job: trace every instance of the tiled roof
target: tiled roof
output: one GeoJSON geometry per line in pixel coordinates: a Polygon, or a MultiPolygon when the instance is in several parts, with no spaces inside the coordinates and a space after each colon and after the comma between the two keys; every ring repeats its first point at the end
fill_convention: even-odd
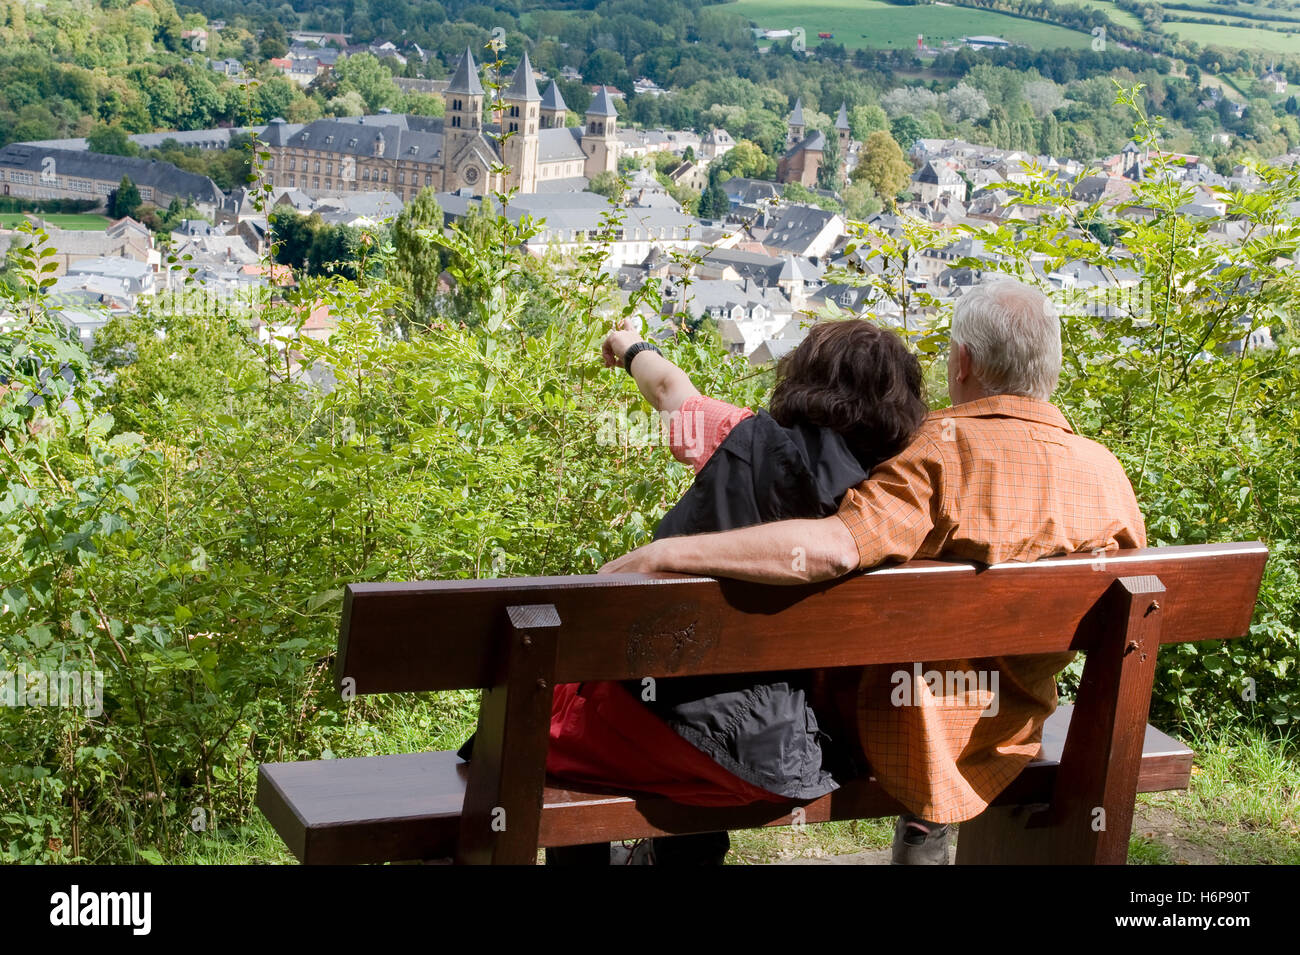
{"type": "Polygon", "coordinates": [[[546,92],[542,95],[541,102],[541,109],[549,111],[567,110],[567,106],[558,87],[557,81],[552,80],[546,92]]]}
{"type": "Polygon", "coordinates": [[[9,144],[0,150],[0,169],[23,169],[41,175],[46,158],[53,159],[57,175],[117,183],[125,176],[138,186],[145,186],[169,195],[186,197],[201,202],[219,203],[224,196],[210,177],[183,171],[170,163],[134,157],[128,157],[75,150],[40,148],[19,144],[9,144]]]}
{"type": "Polygon", "coordinates": [[[483,95],[484,91],[471,50],[468,45],[458,64],[451,81],[447,88],[447,92],[468,95],[483,95]]]}
{"type": "Polygon", "coordinates": [[[617,117],[617,111],[607,86],[602,85],[586,111],[586,115],[602,117],[617,117]]]}
{"type": "Polygon", "coordinates": [[[525,51],[515,72],[511,83],[504,94],[504,98],[510,100],[532,102],[541,100],[527,52],[525,51]]]}

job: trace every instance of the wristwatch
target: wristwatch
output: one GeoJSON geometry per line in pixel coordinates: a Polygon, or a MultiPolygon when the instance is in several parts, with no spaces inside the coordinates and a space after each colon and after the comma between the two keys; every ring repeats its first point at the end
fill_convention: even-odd
{"type": "Polygon", "coordinates": [[[630,346],[623,356],[623,365],[628,374],[631,375],[631,364],[636,355],[645,350],[650,350],[662,356],[662,353],[658,347],[651,342],[643,341],[639,341],[630,346]]]}

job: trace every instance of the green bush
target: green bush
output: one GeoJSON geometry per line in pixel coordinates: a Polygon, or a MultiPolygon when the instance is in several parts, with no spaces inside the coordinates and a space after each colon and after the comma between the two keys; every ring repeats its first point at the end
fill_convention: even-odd
{"type": "MultiPolygon", "coordinates": [[[[179,301],[110,323],[101,334],[93,366],[45,312],[41,248],[24,250],[23,287],[9,305],[30,319],[0,343],[13,389],[4,396],[0,544],[5,564],[0,671],[101,670],[105,680],[102,714],[65,707],[0,707],[0,857],[8,860],[161,861],[189,851],[198,828],[246,819],[258,761],[320,757],[356,747],[348,712],[328,686],[343,585],[351,581],[589,572],[648,538],[660,513],[684,490],[684,474],[635,417],[631,443],[616,423],[645,408],[629,377],[601,367],[598,347],[612,319],[625,313],[595,252],[542,284],[517,281],[522,230],[485,215],[475,237],[459,231],[444,241],[465,319],[412,324],[391,282],[306,279],[287,299],[264,303],[261,316],[280,339],[261,344],[244,316],[188,309],[179,301]],[[324,306],[340,321],[328,343],[297,334],[307,314],[324,306]],[[45,371],[67,365],[76,379],[30,406],[45,371]],[[304,370],[327,367],[324,386],[309,384],[304,370]]],[[[760,383],[714,342],[684,339],[666,348],[707,390],[755,401],[760,383]]]]}

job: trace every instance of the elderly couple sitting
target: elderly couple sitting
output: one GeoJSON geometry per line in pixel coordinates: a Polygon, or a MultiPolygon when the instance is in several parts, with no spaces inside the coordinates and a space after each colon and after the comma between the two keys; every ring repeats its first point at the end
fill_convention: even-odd
{"type": "MultiPolygon", "coordinates": [[[[779,585],[826,580],[884,563],[931,557],[994,564],[1075,552],[1145,547],[1145,526],[1131,484],[1117,459],[1101,445],[1077,434],[1050,401],[1062,367],[1060,321],[1041,292],[1010,280],[997,280],[961,297],[952,320],[947,372],[951,407],[927,413],[919,364],[896,335],[862,319],[821,323],[779,365],[770,410],[751,411],[699,393],[685,374],[625,326],[604,340],[605,364],[626,368],[648,402],[671,420],[672,453],[697,472],[692,487],[663,519],[652,542],[600,568],[602,574],[674,571],[779,585]]],[[[556,688],[547,770],[563,780],[656,794],[700,806],[816,798],[837,787],[836,776],[868,772],[910,812],[896,823],[892,861],[901,864],[947,863],[949,825],[976,817],[1038,752],[1044,721],[1057,705],[1056,677],[1071,655],[929,661],[905,671],[915,683],[903,697],[942,705],[898,705],[897,666],[659,681],[650,695],[639,684],[587,683],[556,688]],[[979,691],[948,700],[920,674],[933,670],[997,673],[997,700],[979,691]]],[[[726,832],[650,840],[634,851],[632,862],[704,864],[721,862],[729,846],[726,832]]],[[[609,863],[612,847],[600,845],[549,851],[551,864],[609,863]]]]}

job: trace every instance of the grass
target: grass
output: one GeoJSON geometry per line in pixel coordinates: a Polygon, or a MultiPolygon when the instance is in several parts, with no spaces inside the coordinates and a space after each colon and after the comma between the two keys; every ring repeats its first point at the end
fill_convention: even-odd
{"type": "Polygon", "coordinates": [[[794,5],[785,0],[737,0],[733,8],[762,28],[783,29],[804,28],[810,48],[818,45],[818,32],[833,32],[833,42],[842,43],[846,48],[915,49],[917,33],[923,34],[927,44],[936,46],[944,40],[952,41],[968,35],[994,35],[1038,49],[1087,48],[1091,43],[1091,35],[1054,25],[1020,18],[998,12],[945,5],[897,6],[878,0],[820,0],[794,5]]]}
{"type": "MultiPolygon", "coordinates": [[[[930,46],[972,35],[993,35],[1037,49],[1071,48],[1082,49],[1091,46],[1091,35],[1050,24],[1024,19],[994,11],[952,6],[939,2],[913,6],[895,6],[879,0],[821,0],[793,5],[785,0],[737,0],[733,7],[760,27],[771,29],[804,28],[809,47],[819,45],[818,32],[834,32],[834,41],[848,48],[914,49],[918,32],[930,46]]],[[[1240,26],[1186,23],[1166,20],[1161,32],[1205,45],[1256,50],[1281,54],[1300,54],[1300,35],[1240,26]]],[[[1104,10],[1112,22],[1137,30],[1146,29],[1134,15],[1115,6],[1112,0],[1071,0],[1079,4],[1104,10]]],[[[1234,7],[1205,6],[1206,15],[1232,18],[1234,7]]],[[[1240,9],[1266,11],[1261,5],[1239,3],[1240,9]]],[[[1170,16],[1199,15],[1186,11],[1170,11],[1170,16]]]]}
{"type": "MultiPolygon", "coordinates": [[[[1168,9],[1160,32],[1200,44],[1284,54],[1300,54],[1300,34],[1277,32],[1271,26],[1300,27],[1300,19],[1263,20],[1238,16],[1242,11],[1267,16],[1271,13],[1281,13],[1293,17],[1300,13],[1300,6],[1289,6],[1281,11],[1274,11],[1262,3],[1254,3],[1243,0],[1231,5],[1223,5],[1207,0],[1179,0],[1196,10],[1168,9]],[[1228,21],[1229,25],[1190,23],[1175,18],[1209,16],[1228,21]],[[1258,24],[1260,28],[1253,28],[1250,24],[1258,24]]],[[[1077,2],[1105,9],[1113,21],[1131,26],[1135,29],[1144,29],[1132,15],[1115,7],[1112,0],[1073,0],[1077,2]]]]}
{"type": "Polygon", "coordinates": [[[1180,22],[1167,22],[1162,25],[1162,32],[1188,41],[1228,48],[1250,49],[1279,54],[1300,54],[1300,34],[1279,33],[1268,30],[1210,24],[1200,24],[1180,22]]]}
{"type": "Polygon", "coordinates": [[[247,823],[230,828],[223,827],[219,820],[215,829],[198,833],[187,833],[184,849],[180,855],[167,861],[171,864],[190,865],[242,865],[265,864],[291,865],[298,863],[271,826],[260,813],[254,813],[247,823]]]}
{"type": "MultiPolygon", "coordinates": [[[[45,221],[52,227],[68,230],[95,231],[104,231],[112,221],[105,216],[87,213],[77,214],[61,214],[57,213],[47,214],[32,213],[45,221]]],[[[0,213],[0,228],[14,228],[24,220],[27,214],[23,213],[0,213]]]]}
{"type": "Polygon", "coordinates": [[[1113,24],[1140,31],[1145,30],[1143,23],[1137,16],[1116,6],[1112,0],[1067,0],[1067,2],[1082,6],[1095,8],[1104,11],[1113,24]]]}
{"type": "Polygon", "coordinates": [[[1229,4],[1224,4],[1211,0],[1170,0],[1178,4],[1177,8],[1166,7],[1166,15],[1198,15],[1202,13],[1207,15],[1224,16],[1239,19],[1257,19],[1261,17],[1273,20],[1284,21],[1296,15],[1298,9],[1293,6],[1279,10],[1268,7],[1265,3],[1255,3],[1244,0],[1229,4]],[[1184,7],[1194,8],[1196,12],[1184,9],[1184,7]],[[1241,16],[1252,13],[1253,17],[1241,16]]]}
{"type": "Polygon", "coordinates": [[[1289,735],[1271,738],[1252,728],[1237,727],[1192,737],[1187,743],[1197,754],[1191,788],[1184,798],[1169,801],[1170,812],[1187,827],[1187,844],[1211,853],[1219,864],[1300,864],[1300,741],[1289,735]]]}

